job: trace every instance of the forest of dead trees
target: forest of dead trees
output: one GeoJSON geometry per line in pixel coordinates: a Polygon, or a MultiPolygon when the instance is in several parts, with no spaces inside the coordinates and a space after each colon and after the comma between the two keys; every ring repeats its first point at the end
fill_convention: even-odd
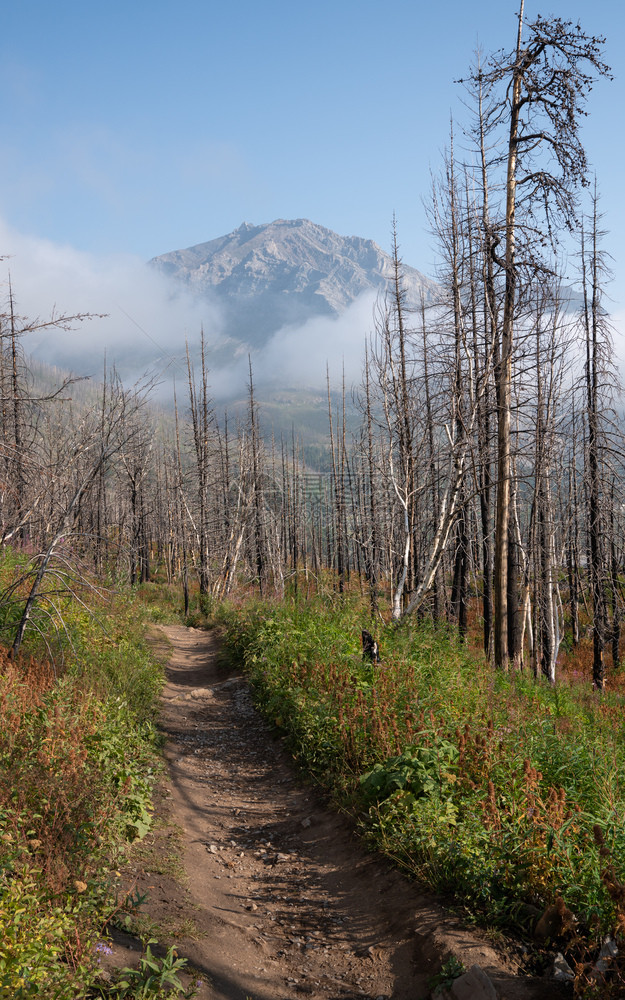
{"type": "MultiPolygon", "coordinates": [[[[209,355],[188,360],[188,380],[178,385],[172,414],[159,413],[149,402],[150,381],[128,390],[110,369],[97,390],[69,380],[53,390],[29,372],[25,356],[32,322],[21,318],[10,289],[1,319],[0,529],[5,552],[17,553],[14,580],[3,594],[5,641],[18,652],[26,628],[58,627],[56,601],[79,580],[139,583],[157,576],[180,586],[187,607],[192,582],[205,597],[223,598],[240,585],[266,596],[324,586],[362,588],[375,615],[428,617],[458,630],[481,629],[484,650],[498,668],[526,669],[555,682],[558,651],[585,641],[593,644],[593,686],[604,688],[607,664],[618,668],[625,573],[623,534],[625,478],[618,372],[603,295],[607,275],[597,195],[578,130],[591,82],[609,71],[600,59],[601,41],[556,18],[524,25],[521,5],[517,42],[512,51],[478,61],[464,84],[470,116],[462,131],[452,130],[447,158],[430,197],[430,222],[438,253],[440,297],[435,306],[406,303],[397,230],[393,225],[394,277],[378,306],[364,352],[361,386],[328,393],[328,460],[325,470],[308,467],[297,427],[288,441],[267,438],[250,368],[247,414],[234,419],[216,415],[211,400],[209,355]],[[347,415],[355,407],[361,420],[356,434],[347,415]]],[[[82,317],[52,317],[46,325],[72,325],[82,317]]]]}

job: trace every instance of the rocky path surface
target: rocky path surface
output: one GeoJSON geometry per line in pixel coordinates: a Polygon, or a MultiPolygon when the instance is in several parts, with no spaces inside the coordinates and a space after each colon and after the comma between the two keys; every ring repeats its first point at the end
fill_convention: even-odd
{"type": "Polygon", "coordinates": [[[485,940],[462,929],[385,862],[365,852],[341,817],[325,808],[318,796],[298,778],[282,749],[253,708],[244,679],[220,669],[214,635],[176,625],[161,628],[171,646],[161,723],[167,740],[165,754],[169,769],[166,810],[170,830],[179,830],[186,876],[181,885],[171,875],[143,872],[139,887],[150,895],[147,906],[158,921],[166,914],[190,915],[195,930],[180,941],[179,951],[192,963],[202,981],[199,1000],[289,1000],[307,995],[315,1000],[416,1000],[429,996],[428,981],[449,953],[460,955],[467,966],[477,963],[487,971],[500,1000],[556,997],[542,985],[517,980],[485,940]]]}

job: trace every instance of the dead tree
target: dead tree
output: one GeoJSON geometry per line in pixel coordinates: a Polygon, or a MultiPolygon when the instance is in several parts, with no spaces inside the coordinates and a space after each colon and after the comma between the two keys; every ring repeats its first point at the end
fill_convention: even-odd
{"type": "Polygon", "coordinates": [[[202,328],[200,344],[200,384],[196,384],[195,373],[187,344],[187,367],[190,409],[195,460],[195,473],[197,508],[196,532],[198,551],[198,571],[200,594],[203,598],[209,593],[210,577],[209,526],[211,457],[212,453],[212,436],[214,425],[214,414],[209,394],[208,375],[206,360],[204,333],[202,328]]]}
{"type": "MultiPolygon", "coordinates": [[[[585,456],[585,485],[587,493],[587,519],[588,561],[593,621],[593,688],[603,690],[605,683],[604,651],[608,635],[608,616],[607,593],[613,575],[607,541],[609,520],[607,511],[610,493],[608,485],[612,406],[612,397],[620,388],[614,365],[612,344],[607,316],[601,305],[602,282],[605,272],[605,259],[600,247],[599,219],[595,192],[590,239],[582,232],[581,264],[582,272],[583,304],[581,326],[585,357],[584,377],[586,441],[585,456]]],[[[613,610],[618,625],[618,602],[614,601],[613,610]]]]}
{"type": "Polygon", "coordinates": [[[17,656],[37,602],[41,599],[44,580],[52,571],[55,560],[62,557],[65,589],[71,588],[72,549],[71,544],[84,502],[96,482],[101,468],[107,465],[130,441],[136,425],[132,419],[146,400],[141,388],[129,391],[123,389],[119,381],[115,381],[108,389],[106,432],[101,435],[99,406],[87,411],[77,427],[69,430],[63,457],[63,467],[55,471],[56,476],[63,481],[63,489],[58,491],[52,517],[48,522],[43,545],[33,560],[28,574],[29,590],[14,636],[10,652],[13,657],[17,656]]]}
{"type": "Polygon", "coordinates": [[[510,54],[494,56],[471,76],[471,85],[486,97],[485,133],[492,138],[505,129],[505,152],[499,151],[494,162],[505,162],[505,210],[490,244],[491,259],[501,275],[505,288],[495,376],[497,411],[497,479],[494,586],[494,654],[497,667],[506,667],[509,661],[508,624],[510,497],[512,478],[511,415],[515,344],[514,335],[521,281],[541,272],[540,241],[554,242],[558,226],[570,226],[574,216],[576,187],[586,180],[586,155],[579,136],[579,122],[594,77],[610,73],[600,57],[603,39],[585,35],[580,28],[558,18],[538,18],[524,27],[524,2],[520,4],[516,46],[510,54]]]}

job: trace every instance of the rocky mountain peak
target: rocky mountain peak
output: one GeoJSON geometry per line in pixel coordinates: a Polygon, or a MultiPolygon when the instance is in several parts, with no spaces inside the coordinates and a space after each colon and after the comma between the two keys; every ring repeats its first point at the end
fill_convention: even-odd
{"type": "MultiPolygon", "coordinates": [[[[229,234],[204,243],[156,257],[149,263],[199,294],[219,301],[225,314],[228,334],[248,343],[261,343],[286,324],[301,324],[314,315],[339,315],[362,294],[383,292],[393,274],[391,257],[372,241],[356,236],[344,237],[307,219],[278,220],[259,226],[246,221],[229,234]]],[[[428,302],[434,294],[435,284],[413,268],[405,267],[404,282],[408,299],[418,302],[422,294],[428,302]]]]}

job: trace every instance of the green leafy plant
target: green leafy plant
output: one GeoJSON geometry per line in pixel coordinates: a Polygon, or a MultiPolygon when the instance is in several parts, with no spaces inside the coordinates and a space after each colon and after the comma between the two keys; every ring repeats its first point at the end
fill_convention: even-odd
{"type": "Polygon", "coordinates": [[[456,979],[460,977],[466,971],[466,967],[455,955],[451,955],[442,965],[439,973],[433,976],[428,979],[428,988],[433,992],[440,987],[447,988],[451,987],[456,979]]]}
{"type": "Polygon", "coordinates": [[[147,942],[137,969],[124,968],[121,972],[121,977],[109,991],[108,996],[128,1000],[162,1000],[172,997],[179,997],[189,1000],[198,994],[194,984],[185,989],[179,977],[179,973],[186,969],[187,960],[178,958],[175,949],[171,947],[163,958],[159,958],[153,954],[151,946],[158,942],[152,937],[147,942]]]}
{"type": "Polygon", "coordinates": [[[409,747],[401,755],[390,758],[382,764],[376,764],[373,769],[360,778],[360,786],[366,803],[380,802],[399,791],[410,792],[415,799],[425,796],[440,795],[446,784],[449,788],[450,769],[458,758],[458,749],[447,740],[442,740],[433,747],[409,747]]]}

